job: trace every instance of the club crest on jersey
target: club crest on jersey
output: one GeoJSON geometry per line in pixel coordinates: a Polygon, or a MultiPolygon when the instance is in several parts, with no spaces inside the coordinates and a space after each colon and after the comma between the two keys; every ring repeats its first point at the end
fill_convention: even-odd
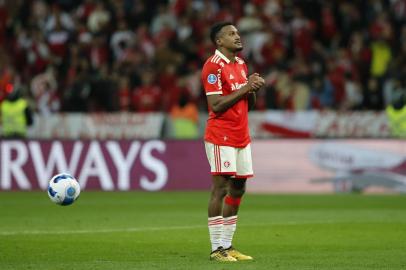
{"type": "Polygon", "coordinates": [[[224,163],[224,167],[227,168],[229,168],[231,164],[229,161],[225,161],[224,163]]]}
{"type": "Polygon", "coordinates": [[[214,74],[209,74],[207,78],[208,83],[211,84],[215,84],[217,81],[217,76],[214,74]]]}

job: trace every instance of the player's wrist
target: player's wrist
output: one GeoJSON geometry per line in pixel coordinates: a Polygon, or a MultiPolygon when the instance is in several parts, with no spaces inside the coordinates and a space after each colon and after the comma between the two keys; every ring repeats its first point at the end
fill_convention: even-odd
{"type": "Polygon", "coordinates": [[[249,94],[256,93],[258,90],[258,88],[253,86],[250,86],[250,88],[248,92],[249,94]]]}
{"type": "Polygon", "coordinates": [[[248,94],[253,92],[256,90],[249,84],[247,84],[246,87],[245,91],[247,95],[248,94]]]}

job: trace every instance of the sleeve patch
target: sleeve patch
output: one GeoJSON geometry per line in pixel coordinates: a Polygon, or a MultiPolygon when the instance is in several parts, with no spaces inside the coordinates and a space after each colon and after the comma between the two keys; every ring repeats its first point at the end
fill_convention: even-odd
{"type": "Polygon", "coordinates": [[[214,74],[209,74],[207,78],[207,82],[210,84],[215,84],[217,81],[217,76],[214,74]]]}

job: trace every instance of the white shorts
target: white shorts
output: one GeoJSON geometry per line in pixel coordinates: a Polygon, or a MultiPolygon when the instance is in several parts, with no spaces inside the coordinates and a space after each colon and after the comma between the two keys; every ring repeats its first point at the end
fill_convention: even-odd
{"type": "Polygon", "coordinates": [[[236,178],[246,178],[253,177],[252,160],[251,152],[251,148],[250,144],[243,148],[238,148],[227,146],[216,145],[209,142],[205,141],[205,148],[207,156],[211,169],[211,175],[230,175],[236,178]]]}

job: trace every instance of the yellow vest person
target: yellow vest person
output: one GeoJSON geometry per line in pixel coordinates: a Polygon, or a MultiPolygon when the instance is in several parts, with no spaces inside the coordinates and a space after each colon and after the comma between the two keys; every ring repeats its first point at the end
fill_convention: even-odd
{"type": "Polygon", "coordinates": [[[185,92],[181,93],[181,94],[177,104],[171,108],[170,114],[172,121],[174,138],[179,139],[194,139],[198,138],[198,110],[195,104],[189,101],[189,94],[185,92]]]}
{"type": "Polygon", "coordinates": [[[22,138],[26,137],[27,133],[27,126],[31,125],[33,121],[31,112],[25,99],[19,97],[19,90],[14,90],[0,105],[0,112],[2,127],[2,133],[3,137],[14,138],[22,138]]]}
{"type": "Polygon", "coordinates": [[[391,131],[391,135],[394,137],[401,138],[406,138],[406,106],[405,104],[402,108],[396,109],[391,105],[389,105],[386,109],[386,113],[388,118],[389,126],[391,131]]]}

